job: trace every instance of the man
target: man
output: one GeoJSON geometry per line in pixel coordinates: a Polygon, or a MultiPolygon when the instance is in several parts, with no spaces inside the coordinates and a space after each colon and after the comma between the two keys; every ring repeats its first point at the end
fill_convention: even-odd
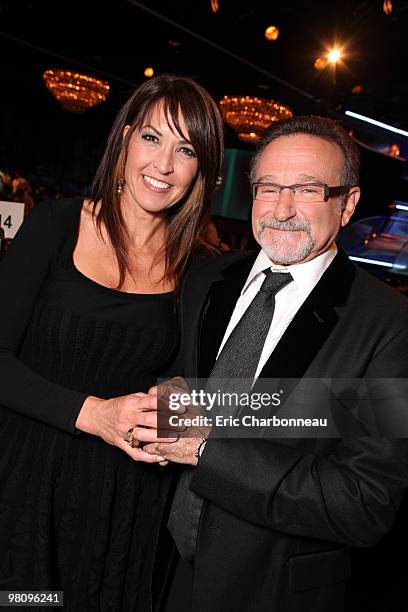
{"type": "MultiPolygon", "coordinates": [[[[334,244],[339,230],[349,222],[361,193],[358,187],[359,157],[355,144],[336,122],[316,117],[294,117],[271,126],[255,157],[251,174],[254,201],[252,216],[253,233],[262,250],[254,254],[229,254],[190,271],[182,295],[184,373],[186,377],[254,377],[254,392],[264,379],[376,378],[407,377],[408,305],[404,298],[360,269],[356,268],[334,244]],[[264,289],[271,277],[278,278],[279,287],[264,289]],[[269,323],[264,311],[268,309],[273,320],[269,323]]],[[[407,447],[404,441],[370,437],[348,438],[222,439],[210,436],[209,441],[185,438],[174,443],[148,445],[145,449],[167,459],[192,466],[175,495],[169,525],[181,554],[169,594],[166,610],[201,612],[284,612],[339,612],[344,610],[345,586],[350,573],[350,547],[372,547],[390,530],[408,481],[407,447]]]]}

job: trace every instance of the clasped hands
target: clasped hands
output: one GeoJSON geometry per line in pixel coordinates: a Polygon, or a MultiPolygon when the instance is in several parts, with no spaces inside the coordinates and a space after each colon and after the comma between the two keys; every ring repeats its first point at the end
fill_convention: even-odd
{"type": "Polygon", "coordinates": [[[184,425],[183,421],[190,422],[202,415],[202,405],[194,404],[190,398],[187,404],[178,402],[178,406],[171,405],[170,396],[182,396],[186,398],[190,392],[187,384],[183,378],[176,377],[148,390],[149,394],[157,397],[159,433],[170,430],[171,439],[166,441],[155,441],[144,445],[144,451],[154,456],[164,457],[165,461],[160,461],[160,465],[166,465],[169,461],[182,464],[196,465],[198,461],[197,450],[203,440],[207,439],[211,431],[211,427],[201,425],[184,425]]]}
{"type": "Polygon", "coordinates": [[[209,437],[210,427],[187,427],[169,424],[169,417],[179,415],[193,417],[201,414],[201,407],[196,405],[180,406],[176,409],[169,410],[169,395],[173,393],[184,394],[189,392],[188,386],[181,377],[177,377],[151,388],[148,393],[137,393],[107,400],[94,397],[87,398],[78,416],[76,428],[100,437],[106,442],[116,446],[125,452],[134,460],[165,465],[170,461],[178,463],[196,465],[197,461],[196,453],[198,447],[204,438],[209,437]]]}

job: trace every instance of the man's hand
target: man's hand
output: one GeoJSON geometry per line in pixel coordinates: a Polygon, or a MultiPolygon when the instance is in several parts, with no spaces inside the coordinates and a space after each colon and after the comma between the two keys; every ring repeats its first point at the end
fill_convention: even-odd
{"type": "Polygon", "coordinates": [[[143,450],[152,455],[157,455],[163,458],[167,461],[171,461],[177,463],[189,465],[196,465],[198,461],[196,454],[198,448],[204,437],[199,438],[180,438],[179,440],[172,443],[151,443],[144,445],[143,450]]]}
{"type": "Polygon", "coordinates": [[[199,427],[195,426],[187,427],[182,425],[184,419],[190,419],[194,417],[202,415],[202,407],[191,403],[187,406],[181,405],[176,409],[169,410],[169,398],[170,394],[188,394],[190,391],[186,381],[180,377],[176,377],[148,390],[149,395],[158,396],[159,409],[163,417],[163,424],[166,430],[171,430],[178,434],[174,442],[155,442],[145,444],[143,448],[145,452],[162,457],[166,460],[159,465],[165,465],[170,461],[177,463],[189,465],[196,465],[198,461],[196,455],[198,448],[203,440],[207,438],[211,429],[210,427],[199,427]],[[169,416],[175,416],[180,414],[180,426],[170,426],[168,423],[169,416]]]}
{"type": "Polygon", "coordinates": [[[188,427],[183,425],[184,419],[191,419],[203,414],[202,406],[192,403],[188,405],[181,403],[175,409],[174,405],[170,410],[170,397],[190,393],[190,390],[185,380],[178,376],[149,389],[149,395],[157,396],[159,412],[162,426],[160,430],[161,435],[170,431],[175,437],[173,442],[163,441],[164,442],[154,441],[143,446],[144,452],[164,458],[166,461],[160,461],[160,465],[166,465],[170,461],[187,465],[197,465],[198,458],[196,456],[198,448],[203,440],[209,437],[211,428],[203,426],[192,426],[188,427]],[[180,424],[169,424],[169,417],[180,416],[180,424]]]}

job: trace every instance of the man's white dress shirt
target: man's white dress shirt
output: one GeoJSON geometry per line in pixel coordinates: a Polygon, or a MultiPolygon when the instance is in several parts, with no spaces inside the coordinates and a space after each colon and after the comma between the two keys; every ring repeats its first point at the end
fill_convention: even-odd
{"type": "Polygon", "coordinates": [[[231,317],[217,355],[219,355],[226,341],[259,290],[265,277],[263,270],[269,268],[273,271],[279,271],[290,272],[294,280],[280,290],[275,297],[275,308],[272,321],[267,335],[255,376],[256,379],[292,320],[325,271],[333,260],[337,252],[337,248],[334,242],[330,249],[308,262],[286,266],[273,264],[266,253],[261,250],[251,269],[231,317]]]}

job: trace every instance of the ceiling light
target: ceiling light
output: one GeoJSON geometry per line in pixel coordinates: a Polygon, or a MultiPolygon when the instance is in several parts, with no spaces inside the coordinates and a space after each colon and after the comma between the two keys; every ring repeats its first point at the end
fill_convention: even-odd
{"type": "Polygon", "coordinates": [[[107,82],[73,71],[48,69],[43,74],[43,78],[46,86],[52,94],[60,103],[64,110],[75,113],[83,113],[88,109],[105,101],[109,93],[110,87],[107,82]]]}
{"type": "Polygon", "coordinates": [[[394,157],[400,157],[400,147],[395,143],[394,143],[389,147],[388,154],[394,157]]]}
{"type": "Polygon", "coordinates": [[[276,26],[270,25],[272,26],[267,27],[265,31],[265,37],[266,39],[271,41],[275,41],[278,39],[279,35],[279,30],[276,26]]]}
{"type": "Polygon", "coordinates": [[[392,2],[391,0],[384,0],[383,5],[383,10],[386,15],[387,15],[391,14],[393,9],[392,2]]]}
{"type": "Polygon", "coordinates": [[[239,139],[248,142],[255,142],[259,141],[264,131],[271,123],[290,117],[294,114],[289,107],[273,100],[247,96],[225,96],[220,102],[221,112],[224,119],[238,134],[239,139]]]}
{"type": "Polygon", "coordinates": [[[327,58],[330,63],[337,63],[341,58],[341,53],[339,49],[335,48],[331,50],[330,50],[328,54],[327,58]]]}
{"type": "Polygon", "coordinates": [[[324,70],[327,66],[328,61],[327,58],[321,57],[317,57],[314,63],[314,68],[317,70],[324,70]]]}
{"type": "Polygon", "coordinates": [[[360,84],[358,84],[354,86],[351,91],[352,91],[353,94],[357,95],[363,92],[363,86],[360,84]]]}

